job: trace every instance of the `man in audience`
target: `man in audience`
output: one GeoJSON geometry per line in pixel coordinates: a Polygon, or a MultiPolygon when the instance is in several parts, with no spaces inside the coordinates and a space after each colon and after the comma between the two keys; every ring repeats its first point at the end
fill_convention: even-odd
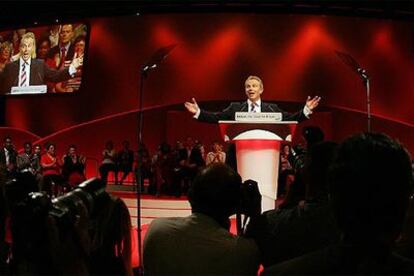
{"type": "Polygon", "coordinates": [[[16,161],[17,153],[12,142],[12,138],[8,136],[4,138],[4,141],[3,146],[0,150],[0,169],[1,173],[3,173],[6,178],[9,178],[13,176],[16,170],[16,161]]]}
{"type": "Polygon", "coordinates": [[[19,172],[29,172],[33,173],[32,164],[32,146],[31,142],[25,142],[23,146],[24,150],[24,152],[18,155],[17,156],[17,168],[19,172]]]}
{"type": "Polygon", "coordinates": [[[365,274],[378,275],[391,274],[396,275],[407,274],[414,275],[414,262],[391,252],[395,241],[400,234],[412,189],[413,179],[410,156],[402,145],[383,134],[366,133],[352,136],[343,142],[340,146],[336,157],[332,165],[329,179],[333,210],[341,232],[341,239],[339,244],[275,265],[265,270],[266,275],[304,274],[333,275],[365,274]]]}
{"type": "Polygon", "coordinates": [[[73,33],[74,35],[72,24],[66,24],[61,27],[59,34],[59,44],[55,46],[50,49],[47,55],[47,64],[53,68],[58,69],[63,69],[65,61],[73,59],[74,55],[74,46],[72,43],[73,33]]]}
{"type": "MultiPolygon", "coordinates": [[[[306,189],[305,202],[301,204],[296,203],[292,208],[282,208],[265,212],[259,217],[250,223],[246,235],[254,237],[262,253],[262,264],[266,267],[325,247],[339,240],[339,233],[328,199],[327,174],[330,163],[331,164],[337,144],[333,142],[322,142],[313,146],[308,153],[305,165],[305,180],[306,189]]],[[[289,198],[294,191],[294,189],[289,191],[289,198]]]]}
{"type": "MultiPolygon", "coordinates": [[[[192,215],[186,217],[164,218],[155,219],[150,226],[144,241],[144,271],[150,275],[197,275],[204,274],[215,275],[219,274],[230,275],[240,275],[245,274],[256,275],[259,264],[259,251],[254,241],[243,237],[234,236],[229,232],[230,222],[229,217],[235,213],[240,201],[241,178],[238,174],[225,164],[218,163],[207,167],[202,170],[190,186],[189,199],[192,209],[192,215]]],[[[260,194],[256,191],[255,197],[259,199],[254,202],[255,208],[251,208],[252,212],[260,213],[260,194]]]]}
{"type": "Polygon", "coordinates": [[[127,176],[132,172],[133,165],[134,159],[134,153],[130,148],[130,146],[129,141],[124,140],[122,143],[123,148],[117,153],[117,160],[118,172],[122,172],[122,176],[119,184],[122,185],[127,176]]]}

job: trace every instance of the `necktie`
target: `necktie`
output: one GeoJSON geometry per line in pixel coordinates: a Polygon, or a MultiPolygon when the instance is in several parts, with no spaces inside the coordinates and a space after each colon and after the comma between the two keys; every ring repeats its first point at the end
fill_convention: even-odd
{"type": "Polygon", "coordinates": [[[256,103],[252,102],[251,104],[251,108],[250,112],[256,112],[255,107],[257,106],[256,103]]]}
{"type": "Polygon", "coordinates": [[[20,86],[27,86],[27,78],[26,65],[29,65],[25,62],[23,62],[22,66],[21,77],[20,86]]]}
{"type": "Polygon", "coordinates": [[[65,47],[61,47],[61,57],[60,64],[59,68],[65,67],[64,66],[64,64],[66,56],[66,49],[65,47]]]}

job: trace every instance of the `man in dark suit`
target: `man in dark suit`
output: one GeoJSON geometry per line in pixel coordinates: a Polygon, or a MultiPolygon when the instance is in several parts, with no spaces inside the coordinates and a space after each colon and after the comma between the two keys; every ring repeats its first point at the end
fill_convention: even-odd
{"type": "Polygon", "coordinates": [[[220,112],[211,112],[200,109],[195,99],[193,97],[191,102],[187,102],[184,104],[188,111],[194,115],[194,117],[200,121],[211,123],[216,123],[221,120],[234,120],[236,112],[278,112],[282,113],[282,120],[287,121],[302,121],[309,117],[309,116],[318,105],[321,98],[316,95],[314,98],[308,97],[303,110],[292,114],[281,110],[276,104],[263,102],[261,100],[261,95],[264,91],[262,82],[260,78],[256,76],[249,76],[245,82],[245,92],[248,100],[244,102],[232,102],[227,108],[220,112]]]}
{"type": "Polygon", "coordinates": [[[12,63],[7,64],[1,76],[1,93],[10,93],[11,87],[16,86],[23,87],[21,86],[41,85],[45,84],[46,81],[55,82],[63,81],[69,79],[74,76],[78,67],[82,65],[83,57],[73,59],[71,65],[67,68],[61,70],[57,70],[50,68],[41,60],[33,58],[35,51],[35,37],[33,33],[29,32],[22,36],[20,47],[20,58],[12,63]]]}
{"type": "Polygon", "coordinates": [[[17,168],[16,163],[17,152],[14,148],[11,137],[8,136],[4,138],[4,141],[3,146],[0,150],[0,167],[1,173],[2,173],[8,178],[13,176],[17,168]]]}
{"type": "Polygon", "coordinates": [[[65,61],[69,61],[73,59],[74,55],[74,46],[71,42],[73,37],[73,26],[70,24],[66,24],[61,26],[62,27],[59,33],[59,44],[53,47],[49,50],[47,54],[46,63],[51,67],[57,69],[63,69],[65,61]]]}

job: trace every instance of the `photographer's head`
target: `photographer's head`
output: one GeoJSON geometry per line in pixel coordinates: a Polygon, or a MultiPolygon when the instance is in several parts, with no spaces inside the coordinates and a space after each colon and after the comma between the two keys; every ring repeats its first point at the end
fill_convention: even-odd
{"type": "Polygon", "coordinates": [[[190,187],[188,196],[193,212],[201,213],[214,218],[220,222],[218,223],[228,223],[229,216],[235,214],[240,202],[240,193],[241,179],[240,175],[227,165],[220,163],[215,163],[202,169],[195,179],[190,187]]]}
{"type": "Polygon", "coordinates": [[[339,146],[337,155],[332,166],[329,179],[334,209],[340,227],[346,239],[352,242],[362,243],[373,242],[390,245],[400,233],[409,199],[413,178],[411,170],[411,162],[409,154],[403,146],[384,134],[370,133],[365,133],[352,136],[346,140],[339,146]]]}

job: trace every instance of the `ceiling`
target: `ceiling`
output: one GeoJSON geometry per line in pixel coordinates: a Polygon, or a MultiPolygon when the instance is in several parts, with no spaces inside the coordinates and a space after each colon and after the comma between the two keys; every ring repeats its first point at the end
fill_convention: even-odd
{"type": "Polygon", "coordinates": [[[268,13],[292,13],[315,14],[366,17],[403,20],[414,20],[414,0],[388,0],[378,1],[370,0],[360,1],[350,0],[346,1],[310,0],[305,1],[289,0],[267,1],[216,1],[212,0],[196,1],[183,0],[179,1],[151,0],[139,1],[56,1],[52,2],[44,1],[9,1],[1,2],[0,15],[0,29],[22,26],[36,22],[40,24],[49,24],[57,20],[64,21],[89,17],[116,16],[151,13],[209,12],[245,12],[268,13]]]}

